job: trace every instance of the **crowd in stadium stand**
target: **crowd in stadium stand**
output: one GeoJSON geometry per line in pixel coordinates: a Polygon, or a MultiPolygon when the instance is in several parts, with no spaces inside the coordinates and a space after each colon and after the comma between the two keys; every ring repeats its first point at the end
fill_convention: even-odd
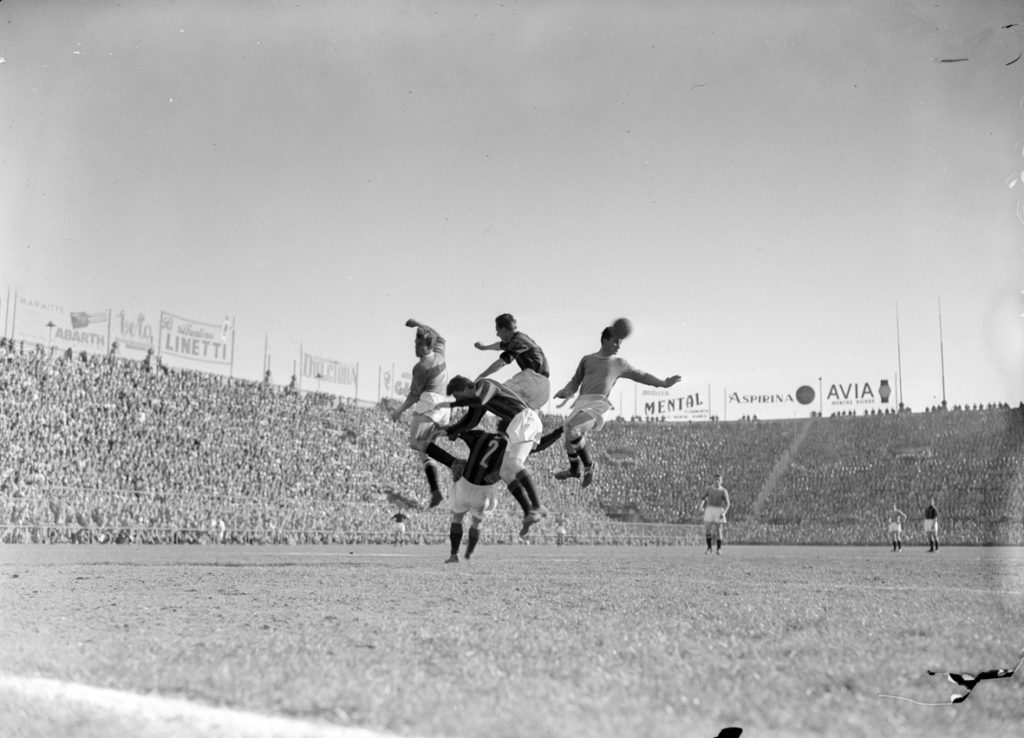
{"type": "MultiPolygon", "coordinates": [[[[1,341],[0,346],[0,444],[5,450],[0,468],[0,541],[141,542],[345,543],[389,540],[389,520],[397,504],[424,502],[428,496],[416,456],[407,448],[405,423],[394,424],[386,411],[288,387],[164,367],[151,357],[141,361],[94,355],[51,354],[1,341]]],[[[716,473],[722,473],[732,498],[728,536],[734,542],[819,543],[884,543],[884,513],[895,501],[915,519],[933,497],[942,515],[942,536],[949,543],[1024,543],[1024,408],[995,406],[789,420],[680,423],[612,421],[590,438],[599,473],[590,488],[552,478],[567,462],[560,443],[530,458],[546,506],[564,520],[568,542],[678,543],[699,521],[699,497],[716,473]]],[[[439,540],[447,533],[445,507],[415,511],[414,540],[439,540]]],[[[508,496],[490,530],[492,539],[513,542],[517,527],[514,504],[508,496]]],[[[537,527],[538,540],[554,540],[554,524],[537,527]]],[[[552,415],[543,419],[548,430],[561,420],[552,415]]]]}

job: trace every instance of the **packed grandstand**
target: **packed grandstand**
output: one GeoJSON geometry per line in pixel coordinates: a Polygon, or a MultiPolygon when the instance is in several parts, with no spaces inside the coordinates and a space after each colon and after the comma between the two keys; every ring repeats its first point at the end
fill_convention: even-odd
{"type": "MultiPolygon", "coordinates": [[[[364,407],[324,394],[187,370],[169,370],[154,362],[29,350],[5,340],[0,345],[0,449],[0,541],[5,542],[147,543],[357,543],[390,541],[390,518],[400,506],[411,507],[410,542],[442,542],[448,535],[446,506],[423,510],[428,495],[421,467],[407,445],[407,425],[393,423],[385,407],[364,407]]],[[[689,423],[610,422],[592,438],[599,474],[591,487],[554,481],[552,473],[566,464],[560,444],[529,458],[544,502],[553,514],[535,529],[536,540],[572,543],[680,544],[702,542],[698,501],[715,473],[722,473],[732,498],[727,537],[731,543],[886,544],[885,514],[895,503],[911,517],[905,540],[913,545],[925,507],[933,498],[940,513],[942,542],[950,545],[1024,544],[1024,406],[996,406],[838,417],[689,423]]],[[[488,524],[485,541],[514,543],[519,527],[517,505],[506,495],[495,519],[488,524]]],[[[561,422],[558,416],[544,416],[546,430],[561,422]]]]}

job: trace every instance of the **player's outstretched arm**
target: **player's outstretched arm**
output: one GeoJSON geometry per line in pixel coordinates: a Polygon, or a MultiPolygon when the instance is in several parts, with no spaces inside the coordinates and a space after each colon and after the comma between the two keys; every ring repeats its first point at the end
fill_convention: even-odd
{"type": "Polygon", "coordinates": [[[479,350],[485,351],[488,350],[501,350],[500,342],[496,342],[489,344],[484,344],[478,341],[474,343],[474,347],[479,350]]]}
{"type": "Polygon", "coordinates": [[[661,379],[649,373],[641,371],[624,372],[622,376],[641,384],[663,388],[668,388],[678,383],[682,378],[678,375],[674,375],[665,379],[661,379]]]}
{"type": "Polygon", "coordinates": [[[476,377],[475,381],[478,381],[489,376],[507,365],[503,359],[499,358],[484,370],[476,377]]]}
{"type": "Polygon", "coordinates": [[[676,384],[681,381],[681,375],[673,375],[663,380],[661,386],[664,388],[668,388],[676,384]]]}

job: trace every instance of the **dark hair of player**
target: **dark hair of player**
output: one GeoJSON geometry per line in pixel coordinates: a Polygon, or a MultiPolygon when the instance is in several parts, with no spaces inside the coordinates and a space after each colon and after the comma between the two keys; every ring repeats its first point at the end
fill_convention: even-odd
{"type": "Polygon", "coordinates": [[[451,395],[457,392],[473,388],[476,384],[472,380],[467,377],[461,375],[457,375],[448,382],[446,389],[446,394],[451,395]]]}

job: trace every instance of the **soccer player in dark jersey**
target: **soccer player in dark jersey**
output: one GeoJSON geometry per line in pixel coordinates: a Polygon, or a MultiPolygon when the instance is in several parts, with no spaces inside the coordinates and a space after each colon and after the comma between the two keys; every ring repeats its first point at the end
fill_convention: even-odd
{"type": "MultiPolygon", "coordinates": [[[[525,465],[525,460],[540,438],[542,427],[541,421],[536,411],[526,405],[519,395],[495,380],[485,379],[475,381],[463,376],[456,376],[449,381],[446,390],[453,399],[445,404],[451,407],[467,407],[467,412],[459,421],[441,429],[453,440],[463,432],[477,426],[489,411],[498,418],[497,431],[506,437],[506,445],[501,457],[499,476],[524,511],[524,521],[519,535],[524,538],[532,525],[538,522],[546,513],[539,500],[534,482],[525,465]]],[[[432,442],[425,452],[432,458],[451,467],[452,456],[432,442]]]]}
{"type": "Polygon", "coordinates": [[[484,379],[514,361],[521,370],[505,382],[505,386],[517,394],[531,408],[538,411],[550,400],[550,372],[547,360],[541,347],[531,338],[517,329],[517,322],[511,314],[506,313],[495,317],[495,328],[499,341],[491,344],[477,342],[473,345],[479,350],[497,350],[501,352],[499,358],[477,376],[477,380],[484,379]]]}
{"type": "Polygon", "coordinates": [[[413,319],[408,319],[405,326],[416,328],[414,347],[418,360],[412,371],[412,381],[408,395],[402,405],[393,411],[392,419],[397,422],[406,409],[412,408],[412,416],[410,424],[409,446],[417,452],[423,465],[431,496],[430,507],[436,507],[443,499],[438,480],[437,467],[426,454],[426,448],[439,433],[439,428],[450,421],[450,410],[441,404],[444,398],[447,379],[445,355],[446,340],[432,328],[413,319]]]}
{"type": "Polygon", "coordinates": [[[934,498],[932,498],[925,511],[923,527],[929,542],[929,552],[933,552],[937,551],[939,547],[938,534],[938,512],[935,506],[934,498]]]}
{"type": "Polygon", "coordinates": [[[470,516],[470,525],[465,555],[467,562],[471,557],[479,541],[481,525],[497,506],[496,488],[508,439],[503,434],[490,432],[480,428],[472,428],[461,432],[458,437],[469,447],[469,456],[465,459],[450,457],[450,466],[455,480],[450,497],[451,518],[449,538],[451,546],[450,556],[445,563],[459,563],[458,553],[464,534],[463,520],[467,512],[470,516]]]}
{"type": "Polygon", "coordinates": [[[399,545],[405,543],[406,523],[410,518],[402,511],[400,510],[391,517],[393,529],[395,534],[394,545],[399,545]]]}

